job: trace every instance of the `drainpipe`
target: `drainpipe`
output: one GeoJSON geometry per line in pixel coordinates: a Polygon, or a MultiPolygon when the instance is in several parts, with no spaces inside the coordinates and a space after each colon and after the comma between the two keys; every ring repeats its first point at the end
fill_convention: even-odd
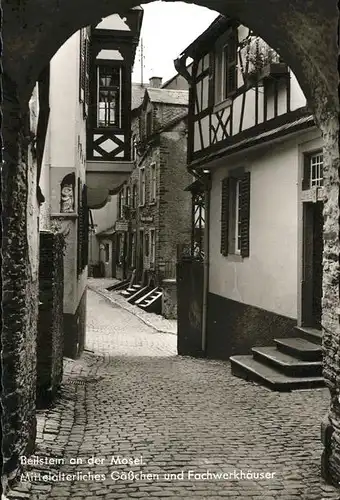
{"type": "Polygon", "coordinates": [[[204,180],[205,188],[204,196],[205,200],[205,213],[204,242],[204,250],[203,273],[203,288],[202,321],[202,344],[201,346],[203,354],[206,355],[207,341],[207,331],[208,303],[209,281],[209,248],[210,216],[210,191],[211,185],[210,180],[210,176],[205,176],[204,180]]]}

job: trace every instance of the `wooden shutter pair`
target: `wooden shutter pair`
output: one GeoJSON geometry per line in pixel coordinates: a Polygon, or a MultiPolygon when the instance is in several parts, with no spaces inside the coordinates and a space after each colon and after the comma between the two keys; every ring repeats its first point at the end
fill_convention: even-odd
{"type": "MultiPolygon", "coordinates": [[[[249,257],[249,243],[250,221],[250,172],[245,172],[240,179],[240,205],[241,227],[241,257],[249,257]]],[[[229,252],[229,232],[230,208],[229,204],[231,184],[229,176],[222,180],[221,199],[221,248],[220,250],[222,255],[227,256],[229,252]]]]}

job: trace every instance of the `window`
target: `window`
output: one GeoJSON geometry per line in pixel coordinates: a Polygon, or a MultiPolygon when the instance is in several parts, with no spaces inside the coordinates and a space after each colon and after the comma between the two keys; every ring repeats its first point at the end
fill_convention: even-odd
{"type": "Polygon", "coordinates": [[[131,205],[131,188],[128,186],[126,189],[125,202],[126,206],[130,207],[131,205]]]}
{"type": "Polygon", "coordinates": [[[205,194],[203,190],[203,186],[200,186],[198,190],[192,192],[192,243],[192,255],[198,258],[204,258],[204,242],[205,212],[205,194]]]}
{"type": "Polygon", "coordinates": [[[153,162],[150,166],[150,203],[154,203],[156,200],[156,164],[154,163],[153,162]]]}
{"type": "Polygon", "coordinates": [[[323,154],[321,153],[315,153],[317,154],[310,155],[309,158],[309,170],[310,188],[315,187],[313,186],[322,187],[323,185],[323,154]]]}
{"type": "Polygon", "coordinates": [[[119,236],[119,244],[118,248],[119,260],[119,264],[122,265],[124,261],[124,253],[125,239],[125,235],[124,233],[120,233],[119,236]]]}
{"type": "Polygon", "coordinates": [[[141,167],[139,173],[139,190],[140,188],[139,197],[139,202],[140,206],[146,205],[145,204],[145,168],[143,167],[141,167]]]}
{"type": "Polygon", "coordinates": [[[98,127],[114,127],[112,126],[121,127],[121,122],[121,68],[105,66],[99,66],[97,69],[98,100],[97,119],[97,123],[98,127]]]}
{"type": "Polygon", "coordinates": [[[105,261],[107,264],[110,260],[110,246],[107,242],[105,245],[105,261]]]}
{"type": "Polygon", "coordinates": [[[119,193],[119,218],[123,218],[123,214],[124,198],[124,189],[122,189],[119,193]]]}
{"type": "Polygon", "coordinates": [[[152,112],[150,111],[148,111],[146,115],[146,136],[150,136],[152,133],[152,112]]]}
{"type": "Polygon", "coordinates": [[[122,235],[123,234],[119,233],[117,235],[117,246],[116,261],[118,265],[121,265],[122,259],[121,261],[123,251],[122,250],[123,244],[122,235]]]}
{"type": "Polygon", "coordinates": [[[137,186],[138,185],[134,184],[132,190],[132,208],[135,209],[137,208],[137,186]]]}
{"type": "Polygon", "coordinates": [[[150,264],[154,265],[155,263],[155,231],[156,230],[152,229],[150,231],[150,264]]]}
{"type": "Polygon", "coordinates": [[[131,160],[134,161],[137,159],[137,141],[136,136],[134,133],[131,138],[131,160]]]}
{"type": "Polygon", "coordinates": [[[249,257],[249,234],[250,212],[250,172],[240,174],[231,175],[222,181],[221,218],[221,253],[226,256],[229,254],[240,255],[243,257],[249,257]]]}
{"type": "Polygon", "coordinates": [[[139,246],[140,258],[143,262],[144,254],[144,231],[142,228],[139,232],[139,246]]]}
{"type": "Polygon", "coordinates": [[[132,268],[135,267],[136,246],[136,235],[134,231],[131,235],[131,248],[130,261],[130,265],[132,268]]]}
{"type": "Polygon", "coordinates": [[[149,239],[150,241],[149,235],[146,231],[145,235],[144,248],[145,256],[147,257],[149,256],[150,246],[149,239]]]}
{"type": "Polygon", "coordinates": [[[230,97],[237,89],[237,51],[238,39],[237,32],[233,32],[229,37],[227,43],[218,49],[215,58],[215,102],[216,104],[230,97]]]}

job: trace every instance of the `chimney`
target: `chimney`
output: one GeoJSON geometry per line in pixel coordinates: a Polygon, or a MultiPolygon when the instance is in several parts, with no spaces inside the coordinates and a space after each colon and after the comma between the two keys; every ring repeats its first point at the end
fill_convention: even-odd
{"type": "Polygon", "coordinates": [[[162,84],[162,77],[158,77],[154,76],[156,77],[151,77],[149,80],[150,86],[153,88],[161,88],[162,84]]]}

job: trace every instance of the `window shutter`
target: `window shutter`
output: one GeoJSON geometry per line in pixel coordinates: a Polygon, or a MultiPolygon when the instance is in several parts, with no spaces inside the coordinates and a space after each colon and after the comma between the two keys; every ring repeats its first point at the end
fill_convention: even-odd
{"type": "Polygon", "coordinates": [[[85,50],[85,33],[84,29],[80,29],[80,54],[79,75],[79,98],[80,102],[84,102],[85,96],[85,61],[86,55],[85,50]]]}
{"type": "Polygon", "coordinates": [[[303,162],[304,160],[303,170],[302,189],[304,190],[309,189],[310,185],[310,156],[308,155],[304,155],[303,162]]]}
{"type": "Polygon", "coordinates": [[[81,181],[78,177],[78,230],[77,255],[77,267],[78,275],[81,273],[82,269],[82,262],[83,242],[84,229],[83,224],[83,213],[82,198],[81,181]]]}
{"type": "Polygon", "coordinates": [[[221,201],[221,254],[225,256],[228,255],[228,243],[229,237],[228,239],[229,213],[229,186],[230,182],[228,177],[222,180],[221,201]]]}
{"type": "Polygon", "coordinates": [[[83,236],[82,259],[82,270],[87,266],[88,262],[88,257],[89,235],[89,212],[87,202],[87,186],[84,184],[82,192],[82,203],[83,225],[83,236]]]}
{"type": "Polygon", "coordinates": [[[249,244],[250,222],[250,172],[246,172],[242,177],[240,187],[241,191],[240,195],[241,211],[241,257],[249,257],[249,244]]]}
{"type": "Polygon", "coordinates": [[[89,38],[87,33],[86,33],[84,41],[84,102],[84,115],[85,119],[88,115],[89,101],[90,90],[89,85],[89,78],[90,56],[90,43],[89,38]]]}
{"type": "Polygon", "coordinates": [[[226,67],[226,87],[225,92],[227,97],[237,89],[237,35],[235,32],[230,38],[226,47],[225,55],[226,67]]]}
{"type": "Polygon", "coordinates": [[[210,53],[209,56],[209,83],[208,98],[209,106],[213,106],[213,105],[215,101],[215,57],[214,53],[210,53]]]}

